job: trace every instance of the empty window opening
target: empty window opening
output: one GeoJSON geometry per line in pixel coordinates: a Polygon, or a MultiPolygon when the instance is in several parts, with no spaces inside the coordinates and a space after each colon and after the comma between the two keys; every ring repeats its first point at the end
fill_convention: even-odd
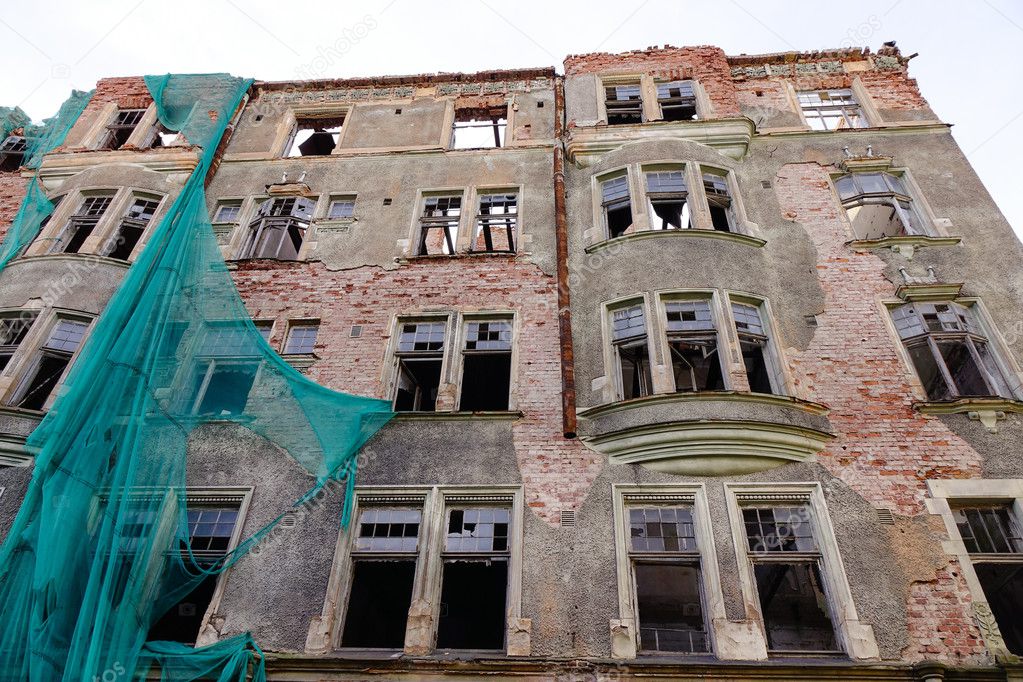
{"type": "Polygon", "coordinates": [[[632,508],[628,510],[630,527],[629,554],[635,583],[640,649],[647,652],[700,653],[709,651],[709,641],[703,611],[699,552],[697,548],[692,511],[689,507],[664,507],[632,508]]]}
{"type": "Polygon", "coordinates": [[[113,199],[113,195],[103,195],[86,197],[76,212],[69,218],[67,223],[57,236],[50,250],[51,253],[78,253],[109,207],[113,199]]]}
{"type": "Polygon", "coordinates": [[[99,147],[102,149],[115,150],[122,148],[126,143],[145,115],[146,109],[125,109],[117,112],[112,123],[108,125],[106,135],[99,147]]]}
{"type": "Polygon", "coordinates": [[[713,227],[716,231],[731,232],[735,231],[735,221],[733,213],[733,202],[726,177],[715,173],[703,172],[703,179],[704,187],[713,227]]]}
{"type": "Polygon", "coordinates": [[[1023,610],[1023,541],[1018,524],[1009,505],[963,508],[953,510],[955,520],[981,586],[993,613],[1000,633],[1010,652],[1017,655],[1023,654],[1023,619],[1019,618],[1023,610]]]}
{"type": "Polygon", "coordinates": [[[691,225],[691,219],[687,188],[683,169],[646,172],[647,195],[651,229],[688,229],[691,225]]]}
{"type": "Polygon", "coordinates": [[[742,512],[748,545],[748,555],[753,564],[754,576],[770,652],[834,652],[839,650],[832,623],[822,576],[822,558],[812,530],[809,507],[803,505],[787,507],[745,507],[742,512]]]}
{"type": "Polygon", "coordinates": [[[676,82],[661,83],[657,84],[657,96],[661,111],[662,120],[669,121],[676,121],[693,120],[698,118],[694,86],[692,81],[674,81],[676,82]]]}
{"type": "Polygon", "coordinates": [[[344,116],[334,116],[336,117],[298,118],[292,138],[285,156],[290,157],[317,156],[330,155],[337,145],[340,137],[340,133],[344,122],[344,116]]]}
{"type": "Polygon", "coordinates": [[[463,353],[463,372],[459,410],[464,411],[499,411],[508,409],[511,373],[512,341],[512,323],[507,320],[493,321],[474,321],[467,323],[465,346],[463,353]]]}
{"type": "Polygon", "coordinates": [[[242,199],[228,199],[219,201],[216,206],[212,222],[220,224],[236,224],[239,220],[242,204],[242,199]]]}
{"type": "Polygon", "coordinates": [[[629,187],[627,175],[623,174],[600,182],[602,205],[602,212],[606,230],[609,238],[615,238],[633,231],[633,220],[629,187]]]}
{"type": "Polygon", "coordinates": [[[672,365],[676,392],[691,392],[724,390],[724,382],[718,350],[718,337],[709,301],[667,301],[665,305],[667,338],[672,365]]]}
{"type": "Polygon", "coordinates": [[[319,322],[294,323],[289,327],[284,349],[284,354],[312,354],[314,351],[319,328],[319,322]]]}
{"type": "Polygon", "coordinates": [[[750,390],[756,393],[769,393],[780,394],[783,384],[778,367],[778,363],[772,354],[766,329],[758,306],[732,302],[732,311],[750,390]]]}
{"type": "Polygon", "coordinates": [[[22,379],[12,401],[14,406],[26,409],[41,410],[56,387],[81,343],[88,325],[86,321],[59,319],[47,340],[37,353],[26,374],[22,379]]]}
{"type": "Polygon", "coordinates": [[[445,342],[446,323],[442,321],[401,323],[397,352],[398,370],[394,403],[396,411],[418,411],[431,412],[436,410],[436,402],[440,381],[445,342]]]}
{"type": "Polygon", "coordinates": [[[16,171],[20,168],[24,161],[24,157],[27,152],[28,140],[21,136],[12,135],[7,137],[0,146],[0,172],[16,171]]]}
{"type": "Polygon", "coordinates": [[[35,320],[35,315],[28,313],[14,313],[0,317],[0,372],[6,368],[17,351],[35,320]]]}
{"type": "Polygon", "coordinates": [[[642,305],[635,305],[627,308],[612,311],[612,342],[620,385],[621,398],[627,400],[652,394],[652,382],[645,317],[642,305]]]}
{"type": "Polygon", "coordinates": [[[507,124],[507,105],[497,107],[483,108],[456,108],[453,126],[452,143],[452,148],[457,149],[492,148],[504,147],[507,124]]]}
{"type": "Polygon", "coordinates": [[[892,313],[895,325],[930,400],[954,400],[960,397],[983,396],[1013,397],[1004,376],[972,309],[953,302],[943,303],[909,303],[894,309],[892,313]]]}
{"type": "Polygon", "coordinates": [[[196,364],[192,377],[192,387],[189,393],[192,413],[209,417],[237,415],[243,413],[260,365],[259,348],[244,326],[218,325],[208,328],[196,358],[196,364]]]}
{"type": "Polygon", "coordinates": [[[612,85],[605,86],[605,105],[607,116],[607,121],[609,125],[641,123],[643,121],[641,87],[639,83],[612,85]]]}
{"type": "Polygon", "coordinates": [[[370,508],[361,512],[352,555],[352,576],[344,628],[341,640],[342,647],[402,649],[404,645],[408,614],[411,603],[418,550],[418,541],[421,522],[421,511],[417,509],[396,509],[370,508]]]}
{"type": "Polygon", "coordinates": [[[424,196],[422,213],[419,220],[420,226],[420,235],[418,249],[418,255],[451,255],[455,254],[461,211],[461,194],[455,195],[424,196]]]}
{"type": "MultiPolygon", "coordinates": [[[[193,564],[192,557],[198,568],[207,569],[218,565],[227,554],[238,518],[238,506],[190,506],[187,511],[188,535],[191,557],[187,549],[182,548],[182,559],[188,567],[193,564]]],[[[216,590],[219,574],[213,574],[205,578],[190,592],[160,618],[149,630],[148,639],[155,641],[174,641],[192,645],[198,637],[203,619],[216,590]]]]}
{"type": "Polygon", "coordinates": [[[256,217],[248,224],[249,233],[241,251],[241,258],[272,258],[280,260],[296,260],[307,232],[315,205],[315,201],[301,197],[267,199],[259,205],[256,217]]]}
{"type": "Polygon", "coordinates": [[[160,122],[155,123],[150,137],[148,141],[144,146],[151,148],[157,148],[174,146],[180,143],[183,139],[180,134],[169,130],[160,122]]]}
{"type": "Polygon", "coordinates": [[[485,508],[448,509],[443,568],[440,613],[436,646],[441,649],[499,650],[504,648],[507,601],[508,567],[510,556],[510,511],[506,508],[485,508]]]}
{"type": "Polygon", "coordinates": [[[517,204],[517,195],[512,193],[480,194],[478,212],[476,218],[476,232],[473,240],[472,251],[492,253],[515,253],[515,237],[518,217],[517,204]]]}
{"type": "Polygon", "coordinates": [[[864,128],[868,126],[866,119],[851,90],[846,89],[836,90],[806,91],[798,93],[798,99],[805,118],[811,129],[820,131],[859,128],[864,128]]]}
{"type": "Polygon", "coordinates": [[[889,173],[854,173],[835,179],[835,184],[856,239],[877,239],[885,237],[908,235],[926,235],[927,231],[902,178],[889,173]]]}
{"type": "Polygon", "coordinates": [[[355,204],[355,196],[339,197],[331,198],[326,217],[329,220],[349,220],[354,218],[355,204]]]}
{"type": "Polygon", "coordinates": [[[127,260],[142,237],[145,231],[159,207],[160,201],[155,199],[136,198],[129,207],[113,235],[107,244],[105,255],[115,259],[127,260]]]}

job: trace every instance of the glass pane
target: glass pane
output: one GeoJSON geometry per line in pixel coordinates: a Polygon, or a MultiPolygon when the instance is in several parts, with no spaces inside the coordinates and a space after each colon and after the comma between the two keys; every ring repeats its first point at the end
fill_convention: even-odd
{"type": "Polygon", "coordinates": [[[402,324],[399,339],[398,348],[399,352],[436,351],[443,351],[446,322],[436,321],[438,322],[428,322],[406,323],[402,324]]]}
{"type": "Polygon", "coordinates": [[[692,331],[709,331],[715,329],[713,317],[710,307],[709,301],[702,300],[696,301],[670,301],[665,303],[667,330],[671,332],[692,331]]]}
{"type": "Polygon", "coordinates": [[[962,539],[969,553],[1023,553],[1023,541],[1018,534],[1009,506],[996,507],[955,509],[953,513],[962,539]]]}
{"type": "Polygon", "coordinates": [[[417,552],[421,512],[417,509],[366,509],[360,515],[358,533],[355,543],[355,551],[380,552],[417,552]]]}
{"type": "Polygon", "coordinates": [[[669,342],[669,347],[672,363],[676,392],[686,392],[724,390],[724,385],[720,359],[717,352],[717,342],[716,337],[698,339],[693,338],[669,342]]]}
{"type": "Polygon", "coordinates": [[[645,321],[643,308],[640,304],[626,308],[612,311],[612,339],[619,340],[633,338],[640,336],[645,335],[645,321]]]}
{"type": "Polygon", "coordinates": [[[448,518],[445,550],[449,552],[505,552],[509,550],[510,511],[506,508],[470,508],[466,509],[451,509],[448,513],[448,518]]]}
{"type": "Polygon", "coordinates": [[[937,342],[938,349],[954,382],[957,391],[960,396],[991,396],[993,392],[988,385],[978,364],[967,343],[963,341],[953,340],[937,342]]]}
{"type": "Polygon", "coordinates": [[[766,508],[754,507],[745,507],[742,512],[750,552],[754,554],[791,551],[816,551],[817,547],[813,536],[809,508],[803,504],[798,506],[766,508]]]}
{"type": "Polygon", "coordinates": [[[924,341],[907,347],[916,372],[930,400],[944,400],[950,398],[952,394],[928,343],[924,341]]]}
{"type": "Polygon", "coordinates": [[[631,550],[636,551],[673,552],[697,550],[692,511],[685,507],[654,507],[652,508],[630,508],[630,524],[631,550]]]}

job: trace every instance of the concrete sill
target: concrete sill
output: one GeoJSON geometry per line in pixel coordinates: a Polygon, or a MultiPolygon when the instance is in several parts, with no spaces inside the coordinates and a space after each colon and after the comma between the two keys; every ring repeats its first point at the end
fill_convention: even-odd
{"type": "Polygon", "coordinates": [[[515,410],[508,411],[452,412],[397,412],[393,421],[502,421],[506,420],[513,421],[523,417],[523,412],[515,410]]]}
{"type": "Polygon", "coordinates": [[[45,410],[36,410],[10,406],[0,406],[0,416],[5,416],[19,418],[24,418],[40,420],[45,416],[46,412],[45,410]]]}
{"type": "Polygon", "coordinates": [[[692,228],[676,230],[643,230],[618,237],[604,240],[586,247],[584,252],[591,253],[599,251],[611,251],[629,242],[647,239],[681,239],[700,238],[721,240],[756,248],[760,248],[767,244],[765,240],[743,234],[705,229],[692,228]]]}
{"type": "Polygon", "coordinates": [[[830,411],[825,405],[789,396],[748,392],[728,391],[704,391],[702,392],[658,394],[580,409],[577,416],[588,419],[633,409],[637,407],[647,405],[708,401],[723,401],[746,403],[754,403],[790,407],[814,415],[825,416],[830,411]]]}
{"type": "Polygon", "coordinates": [[[53,254],[44,254],[18,257],[15,262],[38,262],[50,260],[56,261],[85,262],[96,266],[103,265],[107,265],[126,270],[130,267],[131,263],[127,261],[94,254],[82,253],[55,253],[53,254]]]}
{"type": "Polygon", "coordinates": [[[970,420],[979,421],[990,433],[998,433],[998,422],[1004,420],[1007,413],[1016,413],[1023,414],[1023,401],[999,397],[973,397],[947,401],[923,401],[914,403],[913,407],[922,414],[938,415],[965,414],[970,420]]]}
{"type": "Polygon", "coordinates": [[[398,264],[410,264],[416,262],[423,262],[480,258],[514,258],[519,253],[493,252],[467,252],[449,255],[445,254],[431,254],[411,255],[395,259],[398,264]]]}
{"type": "Polygon", "coordinates": [[[295,368],[300,370],[310,368],[317,360],[321,359],[314,353],[307,354],[282,354],[281,357],[290,365],[295,368]]]}

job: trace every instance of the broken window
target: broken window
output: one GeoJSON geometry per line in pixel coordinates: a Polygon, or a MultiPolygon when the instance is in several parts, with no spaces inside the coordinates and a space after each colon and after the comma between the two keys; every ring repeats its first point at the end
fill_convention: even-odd
{"type": "Polygon", "coordinates": [[[419,221],[421,227],[417,255],[451,255],[455,254],[461,210],[462,194],[424,196],[422,213],[419,221]]]}
{"type": "Polygon", "coordinates": [[[842,176],[834,181],[856,239],[871,239],[907,235],[926,235],[927,231],[902,178],[889,173],[855,173],[842,176]]]}
{"type": "Polygon", "coordinates": [[[693,81],[676,81],[657,84],[657,96],[661,111],[661,119],[667,121],[677,121],[692,120],[698,118],[697,113],[696,98],[693,81]]]}
{"type": "Polygon", "coordinates": [[[962,539],[1005,644],[1011,653],[1023,656],[1023,620],[1019,617],[1023,610],[1023,540],[1018,523],[1009,504],[996,506],[961,508],[952,510],[962,539]]]}
{"type": "MultiPolygon", "coordinates": [[[[186,565],[208,570],[219,565],[228,553],[239,515],[239,505],[190,505],[187,510],[188,538],[188,548],[182,546],[182,560],[186,565]]],[[[149,630],[148,639],[155,641],[173,641],[194,645],[199,634],[202,622],[214,596],[220,574],[214,573],[203,578],[201,582],[160,618],[149,630]]]]}
{"type": "Polygon", "coordinates": [[[869,127],[867,121],[851,90],[847,89],[807,91],[798,93],[798,100],[805,118],[811,129],[820,131],[869,127]]]}
{"type": "Polygon", "coordinates": [[[192,376],[192,386],[188,396],[191,414],[210,417],[237,415],[243,412],[260,366],[259,349],[244,328],[227,325],[212,325],[207,329],[201,345],[196,355],[196,363],[192,376]]]}
{"type": "Polygon", "coordinates": [[[646,187],[651,229],[687,229],[691,227],[691,213],[688,201],[688,193],[683,168],[651,171],[645,172],[646,187]]]}
{"type": "Polygon", "coordinates": [[[641,87],[639,83],[615,85],[605,85],[605,105],[607,116],[607,123],[611,125],[641,123],[643,120],[641,87]]]}
{"type": "Polygon", "coordinates": [[[112,123],[107,126],[107,132],[99,147],[100,149],[115,150],[122,148],[127,142],[145,115],[146,109],[126,109],[117,111],[112,123]]]}
{"type": "Polygon", "coordinates": [[[343,196],[331,197],[326,218],[328,220],[350,220],[354,218],[355,202],[355,195],[347,195],[343,196]]]}
{"type": "Polygon", "coordinates": [[[909,303],[894,309],[892,314],[895,325],[930,400],[953,400],[964,397],[999,396],[1012,398],[1012,393],[975,315],[971,308],[952,302],[942,303],[909,303]]]}
{"type": "Polygon", "coordinates": [[[517,195],[513,193],[488,193],[480,195],[478,213],[476,217],[476,230],[471,249],[475,252],[500,253],[515,253],[515,237],[518,217],[517,206],[517,195]]]}
{"type": "Polygon", "coordinates": [[[88,326],[88,322],[70,319],[58,319],[47,340],[36,354],[27,371],[19,383],[11,402],[14,406],[26,409],[41,410],[60,381],[72,358],[79,347],[88,326]]]}
{"type": "Polygon", "coordinates": [[[68,221],[55,239],[50,249],[50,253],[78,253],[109,207],[113,199],[113,194],[108,195],[99,195],[86,197],[76,212],[69,217],[68,221]]]}
{"type": "Polygon", "coordinates": [[[449,508],[447,512],[445,545],[442,557],[443,561],[440,614],[437,635],[438,649],[489,650],[504,649],[510,552],[511,509],[500,507],[470,507],[466,508],[449,508]]]}
{"type": "Polygon", "coordinates": [[[5,369],[20,346],[35,320],[35,313],[19,312],[0,315],[0,372],[5,369]]]}
{"type": "Polygon", "coordinates": [[[436,410],[436,402],[440,382],[445,344],[446,321],[430,321],[428,322],[407,322],[398,324],[400,330],[396,354],[397,358],[397,377],[394,404],[395,411],[414,411],[431,412],[436,410]]]}
{"type": "Polygon", "coordinates": [[[303,322],[290,324],[285,343],[284,354],[311,354],[314,352],[319,326],[319,322],[303,322]]]}
{"type": "Polygon", "coordinates": [[[467,321],[465,344],[463,351],[462,383],[459,411],[499,411],[508,410],[511,375],[512,341],[512,325],[511,320],[467,321]]]}
{"type": "Polygon", "coordinates": [[[495,148],[504,147],[507,123],[507,105],[487,108],[470,108],[456,107],[451,146],[454,149],[495,148]]]}
{"type": "Polygon", "coordinates": [[[727,179],[724,175],[718,173],[703,171],[703,183],[714,230],[726,232],[735,232],[735,221],[733,213],[733,203],[727,179]]]}
{"type": "Polygon", "coordinates": [[[402,649],[404,645],[408,614],[411,604],[418,552],[421,521],[421,510],[408,508],[367,508],[360,512],[352,554],[351,583],[341,643],[342,647],[402,649]]]}
{"type": "Polygon", "coordinates": [[[628,179],[628,175],[623,173],[600,182],[602,206],[602,212],[606,230],[609,238],[619,237],[631,231],[633,227],[633,221],[628,179]]]}
{"type": "Polygon", "coordinates": [[[13,171],[19,170],[24,161],[24,157],[27,152],[28,140],[22,136],[12,135],[6,138],[0,146],[0,172],[13,171]]]}
{"type": "Polygon", "coordinates": [[[142,146],[148,148],[157,148],[173,146],[179,143],[182,139],[180,133],[176,133],[167,129],[161,122],[156,122],[153,127],[148,140],[142,146]]]}
{"type": "Polygon", "coordinates": [[[114,234],[107,243],[105,255],[115,259],[127,260],[140,240],[150,222],[155,214],[160,203],[160,199],[135,198],[122,218],[114,234]]]}
{"type": "Polygon", "coordinates": [[[770,507],[743,507],[742,514],[748,545],[747,555],[752,563],[754,576],[770,652],[835,652],[839,649],[832,622],[822,575],[822,557],[813,533],[810,509],[805,505],[770,507]]]}
{"type": "Polygon", "coordinates": [[[643,306],[639,304],[612,311],[612,344],[620,383],[621,399],[627,400],[648,395],[652,393],[652,380],[648,348],[648,341],[643,306]]]}
{"type": "Polygon", "coordinates": [[[691,392],[724,390],[724,382],[718,348],[718,336],[709,301],[705,300],[688,301],[665,301],[666,327],[669,351],[671,358],[676,392],[691,392]]]}
{"type": "Polygon", "coordinates": [[[242,248],[240,258],[273,258],[281,260],[296,260],[299,253],[315,207],[315,201],[302,197],[284,197],[265,200],[259,206],[256,217],[248,224],[249,234],[242,248]]]}
{"type": "Polygon", "coordinates": [[[778,363],[772,354],[766,329],[758,306],[744,303],[732,302],[732,311],[750,390],[756,393],[781,394],[784,384],[778,367],[778,363]]]}
{"type": "Polygon", "coordinates": [[[317,156],[330,155],[338,143],[345,116],[334,116],[332,117],[298,117],[285,157],[317,156]]]}
{"type": "Polygon", "coordinates": [[[697,546],[692,508],[680,506],[629,507],[629,555],[635,585],[640,649],[646,652],[701,653],[709,651],[709,642],[702,601],[700,557],[697,546]]]}
{"type": "Polygon", "coordinates": [[[212,222],[220,224],[236,224],[240,216],[242,204],[242,199],[226,199],[218,201],[214,213],[212,222]]]}

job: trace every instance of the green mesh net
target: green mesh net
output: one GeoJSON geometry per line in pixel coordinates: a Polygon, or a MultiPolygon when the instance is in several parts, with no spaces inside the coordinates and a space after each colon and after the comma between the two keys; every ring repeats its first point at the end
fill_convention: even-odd
{"type": "Polygon", "coordinates": [[[204,579],[231,566],[272,527],[272,523],[211,564],[189,548],[186,507],[186,450],[208,422],[233,422],[269,440],[310,473],[310,496],[334,480],[353,486],[357,451],[392,415],[388,402],[334,392],[312,382],[280,358],[253,325],[222,259],[207,216],[204,182],[219,141],[252,81],[221,74],[146,77],[162,124],[198,147],[200,162],[99,318],[51,409],[27,442],[38,453],[28,493],[0,552],[0,612],[5,616],[0,638],[0,680],[134,679],[156,664],[166,680],[263,678],[262,656],[247,634],[200,649],[172,643],[145,641],[152,623],[204,579]]]}

